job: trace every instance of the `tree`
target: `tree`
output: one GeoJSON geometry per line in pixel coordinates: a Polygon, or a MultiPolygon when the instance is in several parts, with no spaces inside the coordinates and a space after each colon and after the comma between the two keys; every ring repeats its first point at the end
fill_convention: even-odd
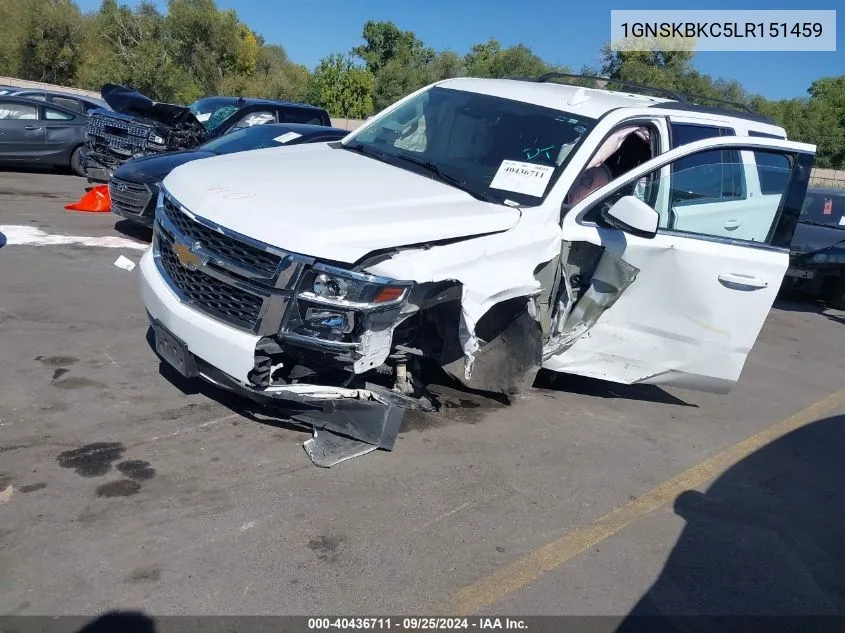
{"type": "Polygon", "coordinates": [[[32,0],[16,6],[23,12],[19,27],[22,31],[19,36],[18,73],[24,78],[65,85],[72,83],[80,60],[80,45],[82,37],[83,25],[82,17],[76,5],[68,0],[32,0]]]}
{"type": "Polygon", "coordinates": [[[322,60],[314,72],[308,96],[310,101],[323,107],[332,117],[363,118],[371,114],[373,110],[373,98],[375,83],[372,73],[368,70],[354,64],[350,56],[339,54],[332,54],[322,60]]]}
{"type": "Polygon", "coordinates": [[[491,38],[486,42],[474,45],[464,58],[467,75],[474,77],[488,77],[495,78],[518,77],[536,77],[551,71],[567,72],[566,67],[555,67],[548,64],[538,56],[528,47],[522,44],[503,49],[498,41],[491,38]]]}
{"type": "Polygon", "coordinates": [[[379,71],[392,60],[398,59],[408,63],[428,63],[435,55],[435,50],[425,47],[412,31],[402,31],[392,22],[377,22],[370,20],[364,24],[362,36],[366,43],[353,49],[352,54],[362,59],[365,63],[366,67],[374,76],[378,76],[379,71]]]}

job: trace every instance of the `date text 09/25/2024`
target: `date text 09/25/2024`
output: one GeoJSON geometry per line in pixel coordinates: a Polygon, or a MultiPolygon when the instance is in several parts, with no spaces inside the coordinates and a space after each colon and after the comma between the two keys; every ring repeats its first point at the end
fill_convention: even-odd
{"type": "Polygon", "coordinates": [[[443,617],[402,617],[398,618],[384,617],[359,618],[308,618],[308,629],[313,631],[328,630],[422,631],[481,630],[504,630],[525,631],[528,625],[525,620],[519,618],[477,617],[472,618],[458,617],[447,618],[443,617]]]}

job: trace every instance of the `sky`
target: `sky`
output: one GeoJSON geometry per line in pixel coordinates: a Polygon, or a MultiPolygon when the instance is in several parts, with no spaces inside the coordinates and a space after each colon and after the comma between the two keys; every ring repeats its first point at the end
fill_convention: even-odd
{"type": "MultiPolygon", "coordinates": [[[[314,68],[324,56],[334,52],[345,52],[362,43],[361,32],[367,19],[393,21],[400,29],[413,31],[425,44],[438,50],[449,49],[464,55],[473,44],[495,38],[505,46],[523,43],[549,63],[566,65],[577,72],[585,64],[597,66],[600,47],[610,39],[610,9],[836,9],[841,0],[712,0],[686,5],[675,0],[616,0],[611,4],[586,0],[416,0],[297,0],[217,0],[217,7],[235,9],[241,20],[270,43],[283,45],[292,61],[314,68]]],[[[845,74],[845,44],[838,37],[837,52],[701,52],[693,60],[699,70],[715,77],[738,80],[747,91],[775,99],[803,96],[815,78],[845,74]]],[[[100,0],[76,0],[82,11],[97,10],[100,0]]],[[[153,0],[160,10],[166,11],[166,0],[153,0]]],[[[841,30],[843,10],[837,16],[837,34],[841,30]]],[[[137,5],[137,0],[119,0],[120,4],[137,5]]]]}

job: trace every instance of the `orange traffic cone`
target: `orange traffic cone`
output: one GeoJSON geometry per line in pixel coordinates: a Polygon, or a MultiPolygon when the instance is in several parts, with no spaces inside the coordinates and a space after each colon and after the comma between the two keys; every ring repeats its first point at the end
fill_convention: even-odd
{"type": "Polygon", "coordinates": [[[92,188],[83,195],[79,202],[66,205],[64,208],[68,210],[87,212],[110,212],[110,197],[107,185],[100,185],[92,188]]]}

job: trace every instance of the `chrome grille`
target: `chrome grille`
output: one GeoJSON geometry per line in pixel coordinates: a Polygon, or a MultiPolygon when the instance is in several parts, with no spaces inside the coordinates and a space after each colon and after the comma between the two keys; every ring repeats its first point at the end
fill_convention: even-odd
{"type": "Polygon", "coordinates": [[[156,238],[162,266],[173,284],[182,294],[185,299],[197,307],[221,319],[247,329],[254,329],[258,323],[265,297],[259,296],[224,282],[199,270],[193,270],[182,265],[173,249],[173,242],[159,231],[156,238]]]}
{"type": "Polygon", "coordinates": [[[273,277],[276,273],[282,260],[279,256],[257,248],[240,240],[218,232],[197,222],[178,209],[168,197],[164,199],[164,211],[168,218],[179,232],[191,241],[200,242],[203,246],[216,255],[224,259],[252,269],[267,277],[273,277]]]}
{"type": "Polygon", "coordinates": [[[91,113],[89,117],[87,133],[112,149],[127,152],[133,152],[147,148],[147,140],[152,127],[123,119],[100,114],[91,113]]]}
{"type": "Polygon", "coordinates": [[[314,259],[285,251],[230,231],[208,220],[193,216],[166,192],[161,193],[156,211],[153,252],[159,271],[183,302],[235,326],[263,335],[278,333],[302,275],[314,259]]]}
{"type": "Polygon", "coordinates": [[[147,207],[152,199],[153,193],[145,185],[112,178],[109,182],[109,192],[112,209],[116,212],[122,215],[129,214],[129,215],[140,216],[147,207]]]}

